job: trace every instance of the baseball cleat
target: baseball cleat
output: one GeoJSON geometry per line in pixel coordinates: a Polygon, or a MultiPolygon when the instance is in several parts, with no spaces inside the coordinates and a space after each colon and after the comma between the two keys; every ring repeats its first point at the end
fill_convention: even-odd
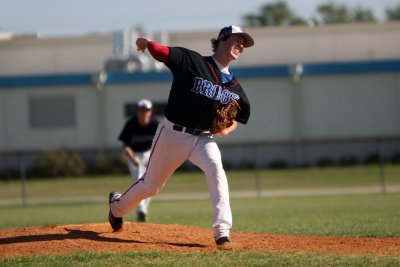
{"type": "Polygon", "coordinates": [[[111,226],[114,231],[115,232],[121,229],[123,225],[123,218],[121,217],[115,217],[112,213],[111,209],[111,205],[113,202],[113,198],[114,196],[119,194],[119,193],[114,191],[109,194],[109,214],[108,219],[111,226]]]}
{"type": "Polygon", "coordinates": [[[229,237],[220,237],[220,238],[216,240],[216,242],[218,249],[231,249],[232,247],[232,243],[229,237]]]}
{"type": "Polygon", "coordinates": [[[146,219],[146,213],[142,212],[137,212],[137,222],[144,222],[148,221],[146,219]]]}

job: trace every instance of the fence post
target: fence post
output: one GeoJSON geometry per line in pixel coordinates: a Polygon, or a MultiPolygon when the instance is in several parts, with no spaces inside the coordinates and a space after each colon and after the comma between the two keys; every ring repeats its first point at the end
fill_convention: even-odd
{"type": "Polygon", "coordinates": [[[23,152],[20,152],[20,172],[21,190],[21,194],[22,206],[27,206],[26,187],[26,166],[24,158],[23,152]]]}
{"type": "Polygon", "coordinates": [[[254,143],[254,157],[255,165],[254,163],[255,169],[255,178],[256,194],[257,198],[261,198],[262,196],[262,190],[260,173],[260,169],[258,157],[258,147],[257,143],[254,143]]]}
{"type": "Polygon", "coordinates": [[[380,178],[381,190],[382,194],[388,193],[387,192],[385,179],[384,164],[385,164],[384,161],[383,147],[382,142],[380,138],[378,138],[377,141],[377,147],[379,159],[380,171],[380,178]]]}

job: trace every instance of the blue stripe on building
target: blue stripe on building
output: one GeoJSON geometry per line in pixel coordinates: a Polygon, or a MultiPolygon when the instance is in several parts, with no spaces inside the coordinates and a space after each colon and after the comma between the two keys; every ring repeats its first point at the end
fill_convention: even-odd
{"type": "Polygon", "coordinates": [[[365,61],[351,62],[329,63],[312,63],[303,65],[303,75],[321,75],[344,74],[370,73],[391,72],[400,72],[400,60],[381,60],[379,61],[365,61]]]}
{"type": "MultiPolygon", "coordinates": [[[[307,63],[303,64],[303,76],[327,75],[350,74],[363,74],[389,72],[400,72],[400,59],[394,60],[358,61],[347,62],[313,63],[307,63]]],[[[80,73],[78,74],[54,74],[13,76],[0,76],[0,88],[48,87],[53,86],[88,85],[93,85],[97,74],[95,73],[80,73]]],[[[107,84],[139,83],[148,82],[162,82],[171,80],[172,76],[169,71],[157,72],[149,72],[121,73],[107,73],[107,84]]],[[[232,70],[239,79],[250,78],[282,77],[290,75],[290,71],[291,65],[275,65],[271,66],[267,66],[232,68],[232,70]]]]}

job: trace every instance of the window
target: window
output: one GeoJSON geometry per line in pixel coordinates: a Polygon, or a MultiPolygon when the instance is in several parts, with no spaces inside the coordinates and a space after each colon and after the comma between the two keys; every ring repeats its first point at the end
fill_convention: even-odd
{"type": "Polygon", "coordinates": [[[46,128],[68,128],[75,127],[76,123],[75,108],[75,101],[74,96],[33,96],[29,98],[29,102],[28,106],[29,114],[29,124],[31,128],[35,129],[46,128]]]}

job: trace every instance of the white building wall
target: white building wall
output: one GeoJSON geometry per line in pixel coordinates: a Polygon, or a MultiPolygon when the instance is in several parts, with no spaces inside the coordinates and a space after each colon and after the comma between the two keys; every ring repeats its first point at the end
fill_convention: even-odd
{"type": "Polygon", "coordinates": [[[10,116],[8,116],[6,102],[6,94],[0,90],[0,150],[5,149],[6,137],[6,132],[5,128],[7,124],[7,120],[8,120],[10,116]]]}
{"type": "MultiPolygon", "coordinates": [[[[400,75],[396,73],[381,74],[328,76],[306,76],[299,83],[295,83],[289,78],[267,78],[245,79],[241,82],[251,103],[251,116],[247,125],[240,125],[237,131],[228,137],[218,141],[224,143],[260,142],[288,142],[302,140],[322,140],[400,136],[400,75]]],[[[97,91],[94,86],[59,87],[0,90],[1,115],[0,150],[3,151],[44,149],[52,147],[65,147],[77,149],[108,147],[115,147],[119,145],[117,138],[126,119],[124,115],[124,105],[135,103],[144,97],[156,102],[167,102],[170,88],[170,81],[110,85],[102,92],[97,91]],[[76,127],[56,129],[30,129],[29,124],[28,98],[32,96],[51,96],[53,95],[74,95],[76,109],[76,127]]]]}
{"type": "Polygon", "coordinates": [[[221,140],[222,143],[261,141],[273,141],[290,140],[293,136],[293,124],[292,101],[292,84],[290,78],[272,78],[268,79],[247,79],[240,81],[249,99],[251,106],[251,114],[247,125],[239,125],[237,131],[225,139],[221,140]]]}
{"type": "MultiPolygon", "coordinates": [[[[48,88],[42,89],[36,88],[5,90],[0,90],[0,98],[5,104],[2,108],[2,121],[0,134],[1,138],[0,151],[31,150],[39,150],[57,147],[75,148],[97,147],[98,142],[97,138],[96,113],[95,92],[94,88],[82,87],[66,87],[64,88],[48,88]],[[47,129],[36,128],[32,129],[29,122],[29,97],[46,96],[57,96],[73,96],[75,101],[76,115],[76,127],[47,129]]],[[[54,110],[54,115],[57,116],[57,110],[54,110]]]]}
{"type": "MultiPolygon", "coordinates": [[[[255,39],[255,46],[245,50],[239,61],[233,63],[232,65],[239,66],[246,66],[272,64],[282,64],[343,61],[400,58],[400,23],[392,23],[380,24],[375,23],[371,24],[357,24],[329,25],[317,27],[300,26],[296,27],[274,27],[252,28],[246,29],[255,39]]],[[[171,44],[188,47],[205,55],[211,54],[210,39],[216,37],[218,31],[210,32],[170,33],[170,38],[171,44]]]]}
{"type": "Polygon", "coordinates": [[[54,68],[53,57],[48,55],[53,51],[47,47],[41,46],[37,47],[31,46],[20,46],[11,44],[3,45],[0,41],[0,74],[4,76],[7,75],[17,75],[45,73],[54,73],[54,68]]]}
{"type": "Polygon", "coordinates": [[[400,134],[400,128],[399,121],[400,117],[399,108],[400,103],[398,96],[400,90],[398,83],[400,75],[396,74],[364,74],[362,75],[351,75],[310,77],[306,77],[299,86],[301,93],[303,114],[302,137],[306,139],[351,138],[386,136],[394,136],[400,134]]]}
{"type": "Polygon", "coordinates": [[[0,41],[0,75],[22,75],[43,74],[66,73],[93,72],[101,70],[104,62],[107,58],[112,57],[112,41],[110,36],[86,36],[88,37],[50,38],[46,39],[28,38],[18,38],[2,41],[0,41]]]}

